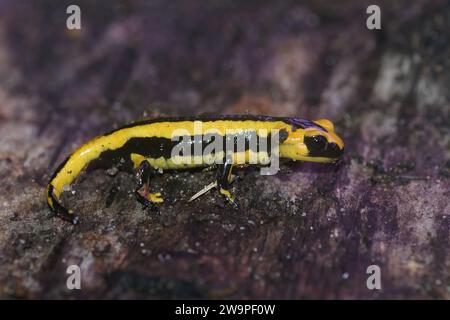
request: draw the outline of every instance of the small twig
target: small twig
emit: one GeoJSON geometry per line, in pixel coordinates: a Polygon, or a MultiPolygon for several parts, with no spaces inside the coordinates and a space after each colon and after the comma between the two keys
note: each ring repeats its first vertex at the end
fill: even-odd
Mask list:
{"type": "MultiPolygon", "coordinates": [[[[189,202],[193,201],[194,200],[208,192],[212,189],[216,187],[217,187],[217,181],[215,181],[206,186],[191,197],[188,201],[189,202]]],[[[235,176],[232,176],[231,179],[231,183],[234,182],[235,178],[235,176]]]]}
{"type": "Polygon", "coordinates": [[[208,192],[212,189],[216,187],[217,187],[217,181],[215,181],[206,186],[198,192],[191,197],[188,201],[189,202],[193,201],[194,200],[199,197],[208,192]]]}

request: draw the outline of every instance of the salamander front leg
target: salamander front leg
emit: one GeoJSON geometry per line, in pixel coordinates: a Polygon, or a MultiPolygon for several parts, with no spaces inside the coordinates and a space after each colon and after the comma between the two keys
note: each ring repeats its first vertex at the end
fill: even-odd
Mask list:
{"type": "Polygon", "coordinates": [[[154,193],[150,193],[149,186],[150,178],[156,174],[156,169],[152,168],[150,164],[147,160],[143,160],[140,165],[138,171],[136,175],[136,182],[137,186],[135,190],[135,195],[137,200],[143,205],[143,209],[148,208],[157,212],[158,208],[154,203],[161,203],[164,201],[162,197],[160,192],[154,193]]]}
{"type": "Polygon", "coordinates": [[[234,196],[230,193],[232,178],[232,170],[233,166],[231,162],[227,161],[225,161],[225,163],[218,166],[217,177],[217,186],[220,193],[220,194],[224,195],[226,199],[233,207],[237,209],[239,207],[237,202],[234,196]]]}

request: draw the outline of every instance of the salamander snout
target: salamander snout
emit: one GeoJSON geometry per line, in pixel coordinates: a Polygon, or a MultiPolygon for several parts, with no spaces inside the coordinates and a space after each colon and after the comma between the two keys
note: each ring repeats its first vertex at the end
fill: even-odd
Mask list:
{"type": "Polygon", "coordinates": [[[305,136],[304,142],[308,150],[308,157],[316,157],[327,158],[337,161],[342,156],[343,152],[343,148],[340,148],[338,144],[334,141],[330,141],[323,135],[315,135],[311,136],[305,136]]]}

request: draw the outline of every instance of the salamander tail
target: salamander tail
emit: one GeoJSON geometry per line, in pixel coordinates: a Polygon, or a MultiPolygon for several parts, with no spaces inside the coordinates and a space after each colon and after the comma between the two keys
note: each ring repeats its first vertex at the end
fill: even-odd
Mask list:
{"type": "Polygon", "coordinates": [[[64,220],[69,222],[75,225],[78,221],[78,215],[72,213],[66,208],[62,205],[59,199],[55,196],[54,191],[54,187],[50,182],[47,187],[47,202],[48,206],[52,212],[54,212],[56,215],[64,220]]]}

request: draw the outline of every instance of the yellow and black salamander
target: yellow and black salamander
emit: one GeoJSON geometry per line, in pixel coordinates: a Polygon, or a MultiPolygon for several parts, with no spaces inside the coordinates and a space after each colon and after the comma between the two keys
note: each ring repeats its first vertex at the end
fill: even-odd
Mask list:
{"type": "Polygon", "coordinates": [[[344,148],[343,140],[334,132],[334,126],[329,120],[323,119],[311,121],[293,117],[283,117],[240,115],[229,116],[204,116],[155,119],[133,123],[94,138],[74,151],[56,170],[49,182],[46,191],[47,204],[56,215],[73,223],[77,222],[78,216],[65,208],[60,199],[61,193],[72,184],[80,172],[88,168],[100,168],[116,167],[122,170],[137,171],[136,188],[135,193],[137,200],[147,207],[152,207],[163,200],[160,193],[149,193],[149,179],[159,170],[175,170],[193,167],[216,165],[218,169],[216,185],[219,191],[232,204],[236,203],[229,190],[232,177],[231,172],[233,167],[250,161],[250,155],[262,155],[259,165],[270,162],[271,149],[263,150],[261,140],[251,143],[251,137],[268,138],[272,132],[278,132],[278,157],[286,159],[325,163],[336,162],[341,158],[344,148]],[[203,153],[218,137],[228,142],[231,136],[235,144],[237,139],[244,138],[244,149],[235,150],[231,155],[219,152],[209,154],[203,153]],[[200,153],[183,154],[173,153],[176,147],[185,137],[194,151],[200,149],[200,153]],[[239,153],[244,156],[244,161],[237,162],[239,153]],[[180,137],[174,140],[174,132],[179,132],[180,137]]]}

